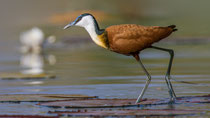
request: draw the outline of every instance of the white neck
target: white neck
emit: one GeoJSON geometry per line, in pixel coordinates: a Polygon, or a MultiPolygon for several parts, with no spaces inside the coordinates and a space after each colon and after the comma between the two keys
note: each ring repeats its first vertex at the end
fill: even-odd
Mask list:
{"type": "Polygon", "coordinates": [[[93,17],[89,16],[85,16],[87,17],[84,17],[80,20],[82,21],[80,21],[75,25],[82,27],[84,27],[89,34],[92,39],[97,45],[101,46],[101,43],[96,32],[96,27],[95,26],[93,17]]]}
{"type": "Polygon", "coordinates": [[[84,27],[89,34],[93,41],[97,44],[98,44],[98,40],[99,42],[98,37],[96,33],[96,31],[94,25],[95,24],[91,24],[87,25],[86,27],[84,27]]]}

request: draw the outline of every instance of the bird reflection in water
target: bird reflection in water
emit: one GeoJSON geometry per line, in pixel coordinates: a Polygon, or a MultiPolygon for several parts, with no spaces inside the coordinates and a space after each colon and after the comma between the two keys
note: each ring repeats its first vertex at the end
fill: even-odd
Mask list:
{"type": "Polygon", "coordinates": [[[54,55],[49,55],[44,53],[44,48],[46,48],[48,44],[51,44],[55,42],[55,36],[51,36],[45,39],[44,36],[44,34],[42,30],[36,27],[33,28],[25,32],[21,33],[20,37],[21,47],[22,56],[20,59],[20,66],[24,69],[20,71],[23,74],[34,74],[32,75],[44,74],[44,65],[45,59],[50,65],[54,65],[56,63],[56,59],[54,55]]]}
{"type": "Polygon", "coordinates": [[[26,74],[42,74],[44,72],[43,67],[44,64],[43,55],[42,55],[39,53],[27,53],[23,54],[20,60],[20,65],[25,69],[21,71],[21,73],[26,74]]]}

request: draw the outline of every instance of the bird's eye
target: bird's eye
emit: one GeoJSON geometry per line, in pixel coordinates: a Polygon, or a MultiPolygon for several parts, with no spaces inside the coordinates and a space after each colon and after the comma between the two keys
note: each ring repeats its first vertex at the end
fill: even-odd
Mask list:
{"type": "Polygon", "coordinates": [[[76,21],[76,23],[80,21],[81,19],[81,17],[79,17],[76,21]]]}

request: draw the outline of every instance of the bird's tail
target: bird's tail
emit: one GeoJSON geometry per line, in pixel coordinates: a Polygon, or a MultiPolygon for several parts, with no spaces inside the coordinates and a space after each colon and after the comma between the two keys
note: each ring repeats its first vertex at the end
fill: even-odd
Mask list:
{"type": "Polygon", "coordinates": [[[175,25],[171,25],[167,27],[174,29],[172,30],[173,32],[179,30],[175,28],[177,26],[175,25]]]}

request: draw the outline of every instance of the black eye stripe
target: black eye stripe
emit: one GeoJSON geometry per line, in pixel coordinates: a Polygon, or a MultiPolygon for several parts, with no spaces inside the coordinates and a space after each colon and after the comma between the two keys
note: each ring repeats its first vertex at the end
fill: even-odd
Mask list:
{"type": "Polygon", "coordinates": [[[91,16],[92,16],[92,15],[88,13],[85,13],[77,17],[75,21],[74,20],[74,24],[75,24],[81,20],[84,16],[89,16],[87,15],[91,16]]]}
{"type": "Polygon", "coordinates": [[[76,21],[76,23],[80,21],[82,18],[80,16],[76,21]]]}

